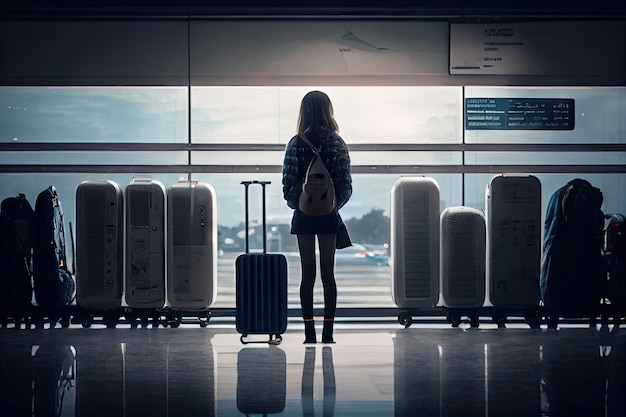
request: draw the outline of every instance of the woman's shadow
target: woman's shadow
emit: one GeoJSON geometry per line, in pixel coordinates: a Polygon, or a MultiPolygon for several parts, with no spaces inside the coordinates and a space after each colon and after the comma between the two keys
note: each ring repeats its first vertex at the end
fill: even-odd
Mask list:
{"type": "MultiPolygon", "coordinates": [[[[303,417],[311,417],[315,416],[314,397],[314,379],[315,371],[316,351],[316,347],[307,347],[305,351],[305,357],[302,376],[302,389],[301,393],[303,417]]],[[[322,349],[323,392],[323,417],[330,417],[334,416],[336,397],[335,375],[332,354],[332,350],[329,346],[322,349]]]]}

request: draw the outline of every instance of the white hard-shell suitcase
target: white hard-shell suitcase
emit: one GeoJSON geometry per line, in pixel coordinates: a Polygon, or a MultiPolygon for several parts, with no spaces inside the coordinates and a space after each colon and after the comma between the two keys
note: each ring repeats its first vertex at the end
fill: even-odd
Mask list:
{"type": "Polygon", "coordinates": [[[448,308],[477,308],[482,307],[485,299],[485,290],[486,230],[484,214],[479,210],[471,207],[459,206],[444,209],[441,215],[441,304],[448,308]]]}
{"type": "Polygon", "coordinates": [[[391,240],[390,251],[392,267],[392,298],[399,308],[430,308],[437,304],[439,295],[440,199],[439,186],[434,179],[426,177],[402,177],[394,183],[391,192],[391,240]]]}
{"type": "Polygon", "coordinates": [[[183,310],[206,310],[214,302],[216,295],[217,259],[217,229],[216,198],[214,189],[211,185],[200,182],[181,181],[168,189],[167,195],[168,209],[167,284],[167,298],[168,304],[171,308],[183,310]]]}
{"type": "Polygon", "coordinates": [[[487,285],[490,302],[496,307],[534,307],[539,305],[540,295],[539,287],[541,254],[541,183],[535,176],[522,174],[502,174],[493,176],[486,189],[487,253],[487,285]]]}
{"type": "Polygon", "coordinates": [[[123,201],[122,192],[117,183],[109,180],[88,180],[79,184],[76,193],[76,268],[77,304],[84,309],[102,311],[120,308],[122,299],[124,266],[123,261],[124,234],[123,229],[123,201]]]}
{"type": "Polygon", "coordinates": [[[125,300],[128,306],[134,308],[162,308],[165,304],[165,276],[166,266],[165,241],[166,237],[165,220],[166,209],[165,194],[165,187],[158,181],[147,178],[134,178],[132,182],[125,187],[125,229],[126,233],[125,282],[125,300]]]}

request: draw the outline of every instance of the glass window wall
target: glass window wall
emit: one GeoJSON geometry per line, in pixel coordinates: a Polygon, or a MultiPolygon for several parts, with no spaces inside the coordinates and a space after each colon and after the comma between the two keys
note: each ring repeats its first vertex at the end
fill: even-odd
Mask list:
{"type": "Polygon", "coordinates": [[[459,111],[462,105],[462,87],[413,87],[409,86],[361,87],[333,87],[195,87],[191,88],[192,126],[192,143],[243,143],[286,144],[295,133],[300,103],[304,95],[310,90],[321,90],[327,93],[331,99],[341,135],[348,144],[447,143],[462,143],[462,115],[459,111]]]}
{"type": "Polygon", "coordinates": [[[188,138],[188,101],[187,88],[183,87],[0,87],[0,143],[18,142],[25,143],[188,143],[188,138]]]}
{"type": "MultiPolygon", "coordinates": [[[[38,193],[50,185],[57,187],[67,222],[75,222],[75,192],[79,182],[90,179],[112,179],[123,188],[137,175],[149,175],[169,187],[181,177],[209,183],[216,189],[219,242],[218,296],[214,307],[234,308],[234,258],[243,251],[244,190],[240,182],[253,179],[272,181],[267,190],[267,249],[285,253],[289,262],[289,306],[299,308],[298,290],[300,270],[297,246],[289,230],[291,211],[283,201],[280,172],[285,144],[295,133],[299,103],[305,93],[315,88],[328,92],[333,103],[341,134],[351,148],[354,195],[341,214],[349,226],[355,247],[337,252],[338,307],[394,307],[390,294],[391,274],[388,263],[390,191],[399,176],[422,175],[434,178],[440,186],[440,208],[462,205],[484,209],[486,185],[495,174],[491,167],[515,166],[538,177],[542,184],[542,208],[544,212],[550,195],[572,178],[585,178],[603,191],[605,213],[626,213],[626,174],[621,172],[626,150],[588,151],[588,146],[626,143],[626,123],[620,116],[626,109],[626,88],[452,87],[227,87],[4,87],[0,88],[0,190],[3,198],[24,192],[33,205],[38,193]],[[574,98],[576,128],[565,131],[464,130],[464,98],[474,97],[574,98]],[[567,151],[541,149],[542,145],[567,145],[567,151]],[[497,150],[501,144],[522,146],[516,150],[497,150]],[[614,172],[594,172],[598,166],[611,166],[614,172]],[[28,166],[31,171],[22,172],[20,166],[28,166]]],[[[251,250],[261,250],[260,190],[251,188],[251,250]]],[[[316,285],[315,305],[322,306],[321,282],[316,285]]]]}

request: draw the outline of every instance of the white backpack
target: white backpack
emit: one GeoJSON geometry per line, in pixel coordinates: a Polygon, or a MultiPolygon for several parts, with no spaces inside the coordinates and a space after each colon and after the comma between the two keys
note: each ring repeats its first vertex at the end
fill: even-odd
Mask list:
{"type": "Polygon", "coordinates": [[[336,206],[334,185],[331,177],[323,162],[318,150],[313,145],[303,134],[301,137],[313,151],[313,157],[310,162],[305,175],[299,200],[299,209],[305,214],[311,216],[320,216],[329,214],[334,210],[336,206]]]}

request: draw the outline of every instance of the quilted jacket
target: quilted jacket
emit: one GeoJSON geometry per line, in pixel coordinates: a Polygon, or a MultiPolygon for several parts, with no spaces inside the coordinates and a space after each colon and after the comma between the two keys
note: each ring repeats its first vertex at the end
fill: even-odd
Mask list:
{"type": "MultiPolygon", "coordinates": [[[[317,149],[321,149],[320,153],[327,169],[332,177],[335,189],[337,208],[339,209],[347,203],[352,193],[352,181],[350,167],[350,159],[347,146],[343,140],[338,134],[324,130],[307,132],[307,137],[317,149]]],[[[300,190],[308,165],[313,156],[313,152],[305,142],[296,135],[288,143],[285,150],[282,175],[283,195],[289,207],[297,210],[300,190]]]]}

